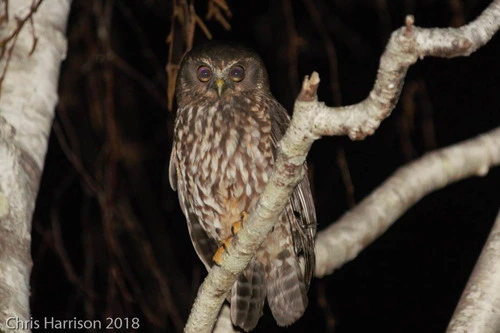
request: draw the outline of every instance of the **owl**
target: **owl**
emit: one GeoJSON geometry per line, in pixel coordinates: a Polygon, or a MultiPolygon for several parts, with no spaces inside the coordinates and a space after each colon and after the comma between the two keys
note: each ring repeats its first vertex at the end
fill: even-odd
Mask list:
{"type": "MultiPolygon", "coordinates": [[[[198,255],[208,270],[214,265],[212,257],[222,243],[232,236],[234,223],[253,210],[270,176],[276,157],[277,144],[287,128],[290,119],[286,111],[271,94],[266,70],[260,57],[253,51],[247,48],[219,42],[212,42],[192,48],[183,58],[177,78],[176,93],[178,108],[175,121],[174,138],[169,167],[169,178],[172,188],[177,191],[181,208],[186,218],[191,240],[198,255]]],[[[263,308],[266,297],[272,313],[279,326],[288,326],[303,315],[308,303],[307,292],[314,268],[314,238],[316,230],[316,217],[309,182],[306,176],[297,186],[274,227],[244,271],[240,274],[227,297],[230,302],[232,323],[246,331],[254,329],[263,312],[263,308]]]]}

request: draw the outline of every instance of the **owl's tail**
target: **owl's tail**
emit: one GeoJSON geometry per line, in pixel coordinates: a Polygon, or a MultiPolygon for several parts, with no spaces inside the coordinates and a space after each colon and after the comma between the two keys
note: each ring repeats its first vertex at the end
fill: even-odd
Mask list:
{"type": "Polygon", "coordinates": [[[255,328],[259,319],[262,315],[262,311],[266,294],[264,271],[263,265],[255,258],[254,258],[240,275],[231,290],[231,319],[233,324],[240,327],[247,332],[255,328]]]}
{"type": "Polygon", "coordinates": [[[285,249],[278,254],[270,263],[270,268],[266,277],[267,293],[268,302],[274,317],[278,325],[283,326],[289,326],[302,316],[308,304],[307,291],[302,272],[298,262],[294,254],[287,249],[285,249]]]}

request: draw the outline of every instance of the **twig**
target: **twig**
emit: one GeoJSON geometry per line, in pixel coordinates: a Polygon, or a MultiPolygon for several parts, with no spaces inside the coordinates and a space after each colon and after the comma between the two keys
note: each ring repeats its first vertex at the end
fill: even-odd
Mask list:
{"type": "Polygon", "coordinates": [[[416,113],[415,96],[419,88],[419,83],[414,80],[407,82],[403,90],[400,98],[401,102],[401,114],[397,120],[397,129],[399,136],[400,148],[406,162],[407,161],[411,161],[415,156],[416,150],[412,143],[412,134],[415,128],[415,121],[416,113]]]}
{"type": "Polygon", "coordinates": [[[64,137],[61,127],[57,121],[53,125],[54,132],[58,140],[60,146],[66,157],[71,163],[75,169],[80,175],[91,192],[96,196],[100,195],[102,192],[102,190],[89,173],[85,168],[81,160],[74,152],[72,148],[70,148],[64,137]]]}
{"type": "MultiPolygon", "coordinates": [[[[33,1],[32,5],[31,5],[29,13],[23,18],[19,18],[15,17],[17,25],[16,27],[7,37],[0,41],[0,46],[3,47],[9,42],[13,40],[20,32],[24,26],[24,24],[28,21],[32,19],[32,17],[36,12],[44,0],[40,0],[37,2],[33,1]]],[[[6,13],[8,13],[7,10],[8,10],[6,7],[6,13]]]]}
{"type": "Polygon", "coordinates": [[[406,83],[401,96],[401,104],[402,114],[397,121],[398,122],[397,129],[399,133],[399,140],[402,153],[406,161],[412,160],[415,156],[417,148],[412,143],[412,137],[415,133],[415,129],[417,121],[420,128],[420,137],[425,150],[429,150],[436,149],[437,145],[436,141],[432,110],[432,104],[427,93],[425,80],[421,78],[406,83]],[[418,96],[419,103],[416,102],[418,96]]]}
{"type": "MultiPolygon", "coordinates": [[[[35,35],[35,30],[32,18],[44,0],[40,0],[37,2],[33,0],[29,13],[22,19],[15,17],[17,25],[15,29],[6,37],[0,41],[0,50],[1,48],[0,58],[3,58],[5,54],[5,50],[7,49],[7,58],[5,62],[4,66],[0,75],[0,96],[3,81],[10,63],[15,46],[19,35],[26,22],[30,21],[32,26],[33,40],[33,45],[31,50],[29,53],[30,57],[35,50],[37,43],[38,39],[35,35]],[[7,48],[7,43],[12,42],[8,49],[7,48]]],[[[8,21],[8,3],[5,3],[6,17],[8,21]]]]}
{"type": "Polygon", "coordinates": [[[298,60],[299,50],[303,43],[303,41],[298,34],[295,27],[295,22],[293,13],[293,9],[291,0],[283,0],[283,10],[284,20],[288,37],[287,54],[289,83],[292,95],[296,95],[297,93],[299,81],[298,66],[298,60]]]}
{"type": "Polygon", "coordinates": [[[38,42],[38,38],[36,35],[35,25],[34,24],[33,17],[32,14],[29,18],[29,19],[33,41],[32,47],[28,55],[29,56],[31,56],[34,52],[36,48],[36,46],[38,42]]]}
{"type": "Polygon", "coordinates": [[[463,4],[462,0],[449,0],[449,6],[453,15],[450,24],[453,27],[462,26],[465,22],[464,4],[463,4]]]}
{"type": "Polygon", "coordinates": [[[165,97],[163,92],[155,86],[153,82],[133,67],[117,54],[111,50],[107,60],[119,70],[126,75],[137,82],[150,96],[154,98],[157,102],[163,109],[167,109],[168,105],[165,97]]]}
{"type": "Polygon", "coordinates": [[[1,23],[2,23],[9,20],[9,0],[5,0],[4,3],[4,16],[3,14],[2,19],[1,23]]]}
{"type": "Polygon", "coordinates": [[[318,305],[323,311],[325,320],[326,332],[334,333],[335,329],[336,321],[331,307],[326,297],[327,293],[325,284],[325,280],[319,280],[317,286],[317,301],[318,305]]]}
{"type": "MultiPolygon", "coordinates": [[[[140,45],[140,51],[149,66],[150,64],[156,73],[162,72],[163,68],[163,61],[160,62],[158,58],[154,53],[148,40],[149,37],[146,33],[144,29],[144,25],[140,23],[136,14],[129,5],[128,1],[124,0],[120,0],[115,3],[116,7],[121,13],[128,22],[129,22],[128,27],[130,27],[135,34],[136,38],[140,45]]],[[[162,79],[161,83],[164,83],[162,79]]]]}
{"type": "MultiPolygon", "coordinates": [[[[166,306],[168,312],[177,331],[181,331],[184,323],[174,300],[166,279],[162,272],[151,245],[132,210],[130,209],[130,205],[121,204],[118,208],[118,212],[125,228],[130,235],[134,238],[139,249],[140,257],[145,259],[145,264],[150,270],[158,284],[162,299],[166,306]]],[[[158,324],[158,320],[159,311],[151,309],[146,299],[142,297],[141,292],[138,288],[133,288],[141,308],[152,323],[158,324]]],[[[128,268],[125,261],[122,265],[128,268]]],[[[123,254],[120,257],[125,258],[123,254]]],[[[131,285],[135,287],[135,283],[131,285]]],[[[120,248],[120,253],[122,252],[120,248]]]]}
{"type": "Polygon", "coordinates": [[[345,154],[344,147],[338,147],[336,152],[336,156],[337,164],[340,170],[341,177],[343,181],[346,193],[347,204],[350,208],[354,207],[356,203],[355,194],[355,188],[351,176],[348,163],[345,154]]]}
{"type": "Polygon", "coordinates": [[[208,8],[206,18],[208,20],[215,18],[224,29],[228,31],[231,29],[231,26],[226,18],[222,13],[221,10],[222,9],[227,17],[229,18],[233,17],[229,7],[226,2],[226,0],[210,0],[208,4],[208,8]]]}
{"type": "Polygon", "coordinates": [[[437,143],[436,134],[433,116],[433,106],[428,93],[425,80],[421,79],[418,84],[419,86],[418,91],[420,103],[419,110],[422,119],[420,120],[421,130],[421,134],[425,148],[429,150],[435,149],[437,147],[437,143]]]}
{"type": "Polygon", "coordinates": [[[173,7],[170,32],[166,41],[169,46],[168,60],[166,65],[167,79],[167,96],[168,110],[171,111],[173,106],[177,73],[179,69],[179,64],[184,54],[192,45],[192,36],[194,33],[194,23],[190,14],[189,8],[186,0],[175,0],[173,3],[173,7]]]}
{"type": "Polygon", "coordinates": [[[72,264],[68,254],[64,245],[60,224],[58,216],[58,210],[60,206],[60,200],[63,193],[62,191],[57,191],[55,200],[51,208],[50,214],[52,226],[52,231],[51,244],[54,248],[54,252],[58,255],[62,264],[68,280],[85,293],[89,298],[94,299],[98,297],[97,293],[90,288],[89,289],[75,271],[72,264]]]}
{"type": "MultiPolygon", "coordinates": [[[[168,59],[166,67],[167,77],[167,107],[170,112],[173,108],[176,80],[180,62],[185,52],[192,48],[196,26],[200,28],[207,39],[212,39],[212,35],[205,23],[196,12],[195,7],[192,3],[188,5],[186,0],[175,0],[173,3],[173,8],[171,20],[171,29],[166,41],[169,46],[169,50],[168,59]]],[[[208,9],[206,19],[209,20],[213,18],[221,24],[224,29],[229,30],[231,27],[228,21],[221,11],[222,10],[228,18],[232,18],[232,14],[225,0],[210,0],[208,4],[208,9]]]]}
{"type": "Polygon", "coordinates": [[[336,48],[322,20],[322,17],[315,1],[311,0],[305,0],[303,1],[320,36],[326,51],[329,64],[329,80],[330,90],[332,94],[334,106],[339,106],[342,104],[342,100],[339,83],[338,60],[336,48]]]}

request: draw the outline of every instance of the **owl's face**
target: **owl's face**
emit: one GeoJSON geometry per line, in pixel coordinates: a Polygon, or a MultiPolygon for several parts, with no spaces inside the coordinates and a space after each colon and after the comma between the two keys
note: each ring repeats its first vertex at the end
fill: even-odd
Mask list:
{"type": "Polygon", "coordinates": [[[244,93],[269,93],[269,88],[267,74],[260,58],[255,52],[246,48],[227,44],[218,44],[214,47],[214,42],[198,46],[194,48],[186,54],[182,62],[178,75],[176,91],[178,104],[183,106],[185,101],[190,101],[194,98],[201,98],[215,101],[244,93]]]}

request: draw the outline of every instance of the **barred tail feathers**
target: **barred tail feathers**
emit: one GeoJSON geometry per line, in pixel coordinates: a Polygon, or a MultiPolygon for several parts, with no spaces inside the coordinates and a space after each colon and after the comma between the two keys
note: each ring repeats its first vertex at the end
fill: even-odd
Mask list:
{"type": "Polygon", "coordinates": [[[267,299],[273,315],[279,326],[288,326],[292,324],[302,316],[308,304],[307,291],[303,276],[302,271],[296,258],[289,250],[282,250],[274,260],[270,261],[270,266],[266,276],[267,294],[267,299]]]}
{"type": "Polygon", "coordinates": [[[241,327],[245,331],[250,331],[256,327],[259,319],[262,315],[263,311],[262,311],[266,294],[264,271],[263,265],[255,258],[254,258],[240,275],[231,290],[231,319],[234,325],[241,327]]]}

